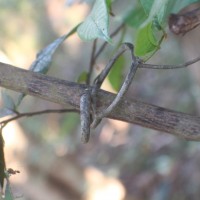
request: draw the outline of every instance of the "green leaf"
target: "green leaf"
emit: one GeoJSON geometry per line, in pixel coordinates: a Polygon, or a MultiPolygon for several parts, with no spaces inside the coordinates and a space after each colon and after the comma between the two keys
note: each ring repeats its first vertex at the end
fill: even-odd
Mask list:
{"type": "Polygon", "coordinates": [[[141,7],[139,7],[135,8],[135,7],[128,12],[126,14],[123,18],[123,21],[128,25],[132,27],[137,28],[144,22],[147,17],[147,15],[145,13],[143,8],[141,7]]]}
{"type": "Polygon", "coordinates": [[[78,27],[77,31],[80,38],[85,41],[89,41],[97,38],[101,38],[111,43],[112,42],[111,39],[108,34],[109,18],[108,12],[107,9],[107,5],[105,0],[96,0],[92,10],[91,12],[84,22],[78,27]]]}
{"type": "Polygon", "coordinates": [[[152,26],[154,27],[159,31],[163,31],[164,33],[164,30],[162,26],[159,22],[157,16],[155,16],[152,22],[152,26]]]}
{"type": "MultiPolygon", "coordinates": [[[[34,61],[30,67],[30,70],[36,72],[42,73],[45,74],[48,72],[52,59],[53,56],[58,47],[62,44],[64,40],[65,40],[70,36],[76,32],[79,25],[79,23],[77,26],[73,28],[70,32],[58,38],[51,43],[45,48],[38,53],[37,56],[36,60],[34,61]]],[[[26,95],[22,93],[20,93],[17,102],[17,104],[15,105],[19,106],[21,102],[26,95]]]]}
{"type": "Polygon", "coordinates": [[[32,71],[41,73],[46,74],[49,69],[52,59],[52,57],[54,54],[56,50],[63,42],[63,41],[76,32],[78,26],[74,27],[70,32],[66,34],[61,37],[58,38],[51,43],[45,48],[38,53],[37,56],[36,60],[33,62],[30,68],[31,72],[32,71]]]}
{"type": "Polygon", "coordinates": [[[88,73],[85,71],[83,71],[79,76],[77,80],[77,83],[86,83],[87,77],[88,77],[88,73]]]}
{"type": "Polygon", "coordinates": [[[112,0],[106,0],[107,9],[110,10],[111,10],[112,0]]]}
{"type": "Polygon", "coordinates": [[[147,19],[142,26],[143,26],[156,19],[160,26],[163,26],[166,21],[168,16],[171,11],[174,4],[174,1],[172,0],[156,0],[152,1],[152,0],[147,1],[148,2],[147,5],[144,4],[145,1],[141,0],[144,9],[147,14],[148,14],[148,18],[147,19]],[[146,6],[148,6],[148,10],[147,8],[144,8],[146,6]]]}
{"type": "Polygon", "coordinates": [[[148,16],[151,10],[151,8],[154,2],[154,0],[140,0],[140,2],[143,8],[145,13],[146,13],[148,16]]]}
{"type": "Polygon", "coordinates": [[[146,13],[148,9],[148,13],[149,15],[146,21],[142,24],[140,29],[138,31],[136,39],[136,46],[135,51],[136,55],[141,56],[143,56],[153,51],[154,51],[158,50],[159,44],[159,42],[165,33],[164,32],[164,25],[167,19],[167,17],[169,13],[172,8],[174,2],[171,0],[162,0],[148,1],[147,5],[144,5],[144,2],[147,2],[141,0],[141,4],[142,4],[144,8],[146,6],[146,13]]]}
{"type": "Polygon", "coordinates": [[[156,0],[152,6],[152,9],[151,9],[149,17],[151,21],[155,16],[156,16],[159,23],[162,24],[166,21],[166,17],[169,11],[170,9],[171,11],[171,6],[170,1],[172,0],[156,0]]]}
{"type": "Polygon", "coordinates": [[[153,51],[157,48],[158,44],[158,40],[155,38],[154,31],[152,24],[152,22],[150,22],[150,23],[140,29],[139,30],[136,37],[135,54],[138,56],[143,56],[153,51]]]}
{"type": "Polygon", "coordinates": [[[122,78],[124,68],[125,64],[125,58],[122,56],[119,57],[119,58],[112,68],[108,75],[108,79],[112,87],[115,91],[119,91],[120,88],[123,81],[122,78]]]}

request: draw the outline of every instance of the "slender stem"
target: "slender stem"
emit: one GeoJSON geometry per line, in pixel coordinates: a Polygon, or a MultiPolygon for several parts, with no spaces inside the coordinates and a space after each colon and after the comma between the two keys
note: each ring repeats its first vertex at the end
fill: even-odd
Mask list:
{"type": "Polygon", "coordinates": [[[170,69],[183,68],[187,67],[199,61],[200,61],[200,56],[194,59],[189,61],[182,64],[176,65],[158,65],[152,64],[140,63],[138,67],[141,68],[156,69],[170,69]]]}
{"type": "Polygon", "coordinates": [[[8,119],[0,122],[1,126],[1,128],[6,127],[4,126],[10,122],[23,117],[29,117],[39,115],[51,113],[59,113],[74,112],[78,112],[78,110],[74,109],[48,109],[50,110],[46,110],[34,112],[20,113],[19,113],[15,116],[8,119]]]}
{"type": "Polygon", "coordinates": [[[98,118],[96,115],[96,106],[97,98],[96,100],[97,92],[97,91],[101,86],[104,80],[108,74],[111,69],[113,65],[120,56],[121,55],[127,50],[129,49],[128,44],[123,44],[121,47],[114,56],[109,62],[99,75],[95,78],[93,88],[91,92],[92,100],[92,104],[93,118],[93,122],[91,126],[93,128],[97,126],[101,120],[99,116],[98,118]]]}
{"type": "MultiPolygon", "coordinates": [[[[94,57],[94,60],[96,60],[105,48],[108,43],[106,42],[105,41],[96,53],[94,57]]],[[[117,36],[117,34],[124,26],[124,24],[121,24],[120,26],[116,28],[117,29],[112,32],[114,33],[111,33],[110,37],[114,37],[116,34],[117,36]]]]}
{"type": "Polygon", "coordinates": [[[115,58],[111,60],[105,69],[100,75],[99,77],[100,81],[97,80],[96,84],[98,85],[96,86],[100,86],[105,78],[109,72],[114,63],[118,57],[128,49],[131,53],[131,57],[132,63],[130,69],[120,90],[115,98],[111,104],[104,110],[100,113],[98,115],[94,116],[94,120],[91,126],[93,128],[97,126],[103,117],[105,117],[114,110],[119,103],[120,102],[127,91],[130,85],[138,67],[139,61],[134,55],[133,50],[134,49],[133,45],[129,43],[124,43],[120,51],[113,57],[115,58]],[[101,75],[102,73],[102,77],[101,75]]]}
{"type": "MultiPolygon", "coordinates": [[[[97,40],[94,40],[90,59],[89,71],[88,76],[86,82],[86,84],[90,85],[92,72],[93,72],[94,66],[96,60],[105,48],[107,44],[107,42],[104,42],[97,52],[96,53],[97,40]]],[[[121,24],[120,26],[115,29],[117,30],[113,30],[115,31],[111,33],[110,37],[114,37],[124,26],[124,24],[121,24]]]]}
{"type": "Polygon", "coordinates": [[[163,34],[160,39],[156,48],[153,52],[144,62],[148,61],[148,60],[154,56],[156,52],[160,49],[160,46],[163,40],[166,36],[166,32],[165,34],[164,30],[162,30],[163,32],[163,34]]]}
{"type": "Polygon", "coordinates": [[[96,87],[97,85],[97,88],[100,88],[104,80],[108,74],[111,69],[113,65],[116,61],[125,51],[129,49],[128,47],[127,49],[127,45],[123,44],[121,47],[109,62],[99,75],[99,77],[98,75],[94,81],[96,87]]]}
{"type": "Polygon", "coordinates": [[[111,68],[116,61],[119,57],[121,55],[128,49],[127,45],[123,44],[121,47],[114,56],[109,62],[99,75],[95,78],[93,88],[91,92],[92,100],[92,104],[93,118],[93,122],[91,126],[93,128],[97,126],[101,120],[100,118],[96,116],[96,106],[97,98],[96,100],[97,92],[97,91],[101,86],[104,80],[108,74],[111,68]]]}
{"type": "Polygon", "coordinates": [[[96,49],[97,39],[95,39],[93,43],[91,55],[90,59],[89,70],[86,82],[87,85],[90,85],[91,79],[91,78],[93,71],[95,62],[96,58],[95,60],[95,55],[96,49]]]}

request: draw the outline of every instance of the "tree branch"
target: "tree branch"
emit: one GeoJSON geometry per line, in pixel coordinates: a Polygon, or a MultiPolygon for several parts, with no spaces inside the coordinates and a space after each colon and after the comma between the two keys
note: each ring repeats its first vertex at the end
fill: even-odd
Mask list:
{"type": "MultiPolygon", "coordinates": [[[[111,112],[108,116],[109,118],[123,121],[135,124],[141,125],[141,126],[169,133],[190,140],[200,140],[200,118],[186,114],[178,112],[145,103],[135,100],[123,98],[121,102],[117,105],[116,109],[111,112]]],[[[21,69],[4,63],[0,63],[0,86],[9,89],[44,99],[53,102],[60,104],[65,105],[71,104],[76,110],[79,110],[80,98],[84,93],[86,89],[91,89],[91,87],[86,85],[79,84],[55,78],[38,73],[33,72],[21,69]]],[[[107,106],[111,104],[116,95],[102,90],[98,90],[97,95],[97,114],[108,107],[107,106]]]]}

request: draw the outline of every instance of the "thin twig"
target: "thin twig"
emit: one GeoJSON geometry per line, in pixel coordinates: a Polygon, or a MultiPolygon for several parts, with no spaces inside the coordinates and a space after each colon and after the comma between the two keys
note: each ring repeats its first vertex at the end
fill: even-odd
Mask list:
{"type": "MultiPolygon", "coordinates": [[[[96,53],[94,57],[94,60],[96,60],[105,48],[108,43],[106,42],[105,41],[96,53]]],[[[114,37],[124,26],[124,24],[121,24],[120,26],[116,28],[117,29],[113,31],[115,32],[111,33],[110,37],[114,37]]]]}
{"type": "Polygon", "coordinates": [[[94,127],[94,123],[95,124],[96,124],[95,126],[97,126],[97,124],[101,121],[98,119],[97,121],[96,110],[96,104],[97,100],[96,97],[97,91],[101,86],[104,80],[108,74],[111,69],[113,65],[119,57],[121,55],[127,50],[128,50],[127,46],[126,45],[122,45],[121,47],[109,62],[98,76],[95,78],[92,91],[91,93],[92,99],[92,104],[93,116],[94,114],[93,118],[93,122],[94,121],[96,122],[91,124],[93,125],[90,126],[94,127]],[[98,120],[98,123],[97,122],[98,120]]]}
{"type": "Polygon", "coordinates": [[[200,56],[194,59],[189,61],[182,64],[176,65],[161,65],[149,64],[143,63],[141,62],[138,67],[141,68],[156,69],[171,69],[184,68],[189,66],[199,61],[200,61],[200,56]]]}
{"type": "MultiPolygon", "coordinates": [[[[107,44],[107,42],[104,42],[97,52],[96,53],[97,40],[98,39],[94,40],[91,54],[90,61],[89,70],[86,82],[86,84],[90,85],[91,80],[91,76],[93,72],[94,66],[96,60],[99,56],[101,53],[105,48],[107,44]]],[[[115,29],[113,33],[112,32],[110,36],[111,38],[114,37],[124,26],[124,24],[121,24],[120,26],[115,29]]]]}
{"type": "Polygon", "coordinates": [[[104,80],[108,74],[111,69],[113,65],[120,56],[127,50],[128,50],[127,45],[122,45],[122,46],[113,57],[105,67],[99,75],[95,78],[94,83],[96,87],[97,85],[97,88],[100,88],[104,80]]]}
{"type": "Polygon", "coordinates": [[[78,113],[79,111],[75,109],[50,109],[46,110],[34,112],[20,113],[19,113],[15,116],[8,119],[0,122],[1,126],[1,128],[5,127],[6,125],[7,124],[12,121],[16,120],[23,117],[29,117],[39,115],[51,113],[61,113],[72,112],[76,112],[78,113]]]}
{"type": "Polygon", "coordinates": [[[160,46],[163,40],[166,36],[166,32],[165,34],[164,30],[162,30],[163,32],[163,34],[160,39],[158,43],[156,48],[150,56],[146,59],[143,61],[145,62],[152,58],[155,54],[160,48],[160,46]]]}
{"type": "Polygon", "coordinates": [[[121,47],[109,62],[98,76],[95,78],[92,91],[91,94],[92,98],[92,102],[93,118],[93,122],[91,126],[93,128],[97,126],[97,125],[101,120],[100,118],[96,116],[96,106],[97,98],[96,100],[97,92],[97,91],[101,86],[104,80],[108,74],[113,65],[119,57],[121,55],[128,49],[126,45],[122,45],[121,47]]]}
{"type": "MultiPolygon", "coordinates": [[[[114,110],[121,100],[123,96],[124,96],[128,89],[136,72],[139,63],[137,58],[135,57],[133,52],[134,48],[132,44],[128,43],[124,43],[126,44],[123,44],[122,48],[114,57],[105,68],[100,75],[96,82],[97,86],[95,89],[96,91],[96,88],[100,87],[103,81],[109,72],[114,63],[119,56],[127,50],[130,50],[131,54],[131,59],[132,61],[130,69],[120,90],[117,95],[113,101],[107,108],[97,115],[94,116],[94,120],[91,126],[91,127],[95,128],[101,120],[101,119],[105,117],[114,110]]],[[[95,95],[96,97],[96,94],[95,95]]]]}
{"type": "Polygon", "coordinates": [[[93,43],[91,55],[90,60],[89,69],[87,78],[86,83],[88,85],[90,85],[91,79],[91,78],[93,71],[95,63],[95,59],[96,61],[95,56],[96,49],[97,39],[95,39],[93,43]]]}

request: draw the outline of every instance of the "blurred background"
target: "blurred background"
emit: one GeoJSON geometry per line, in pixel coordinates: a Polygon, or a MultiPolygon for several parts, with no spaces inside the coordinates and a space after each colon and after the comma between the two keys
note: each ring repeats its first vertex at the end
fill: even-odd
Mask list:
{"type": "MultiPolygon", "coordinates": [[[[189,142],[171,135],[118,121],[110,120],[104,120],[98,128],[92,131],[92,135],[89,144],[82,144],[80,140],[80,125],[79,114],[49,114],[23,119],[9,123],[3,131],[5,143],[5,153],[7,168],[12,168],[20,171],[21,173],[10,177],[12,191],[15,197],[20,200],[109,200],[171,200],[196,200],[200,198],[200,146],[198,142],[189,142]]],[[[0,62],[8,63],[25,69],[29,68],[37,53],[47,45],[60,36],[65,34],[86,17],[90,9],[89,5],[85,3],[76,3],[69,6],[70,1],[58,0],[19,0],[1,0],[0,5],[0,62]]],[[[155,70],[139,69],[127,96],[156,105],[195,115],[200,115],[200,69],[198,63],[188,68],[173,70],[155,70]]],[[[92,46],[92,42],[82,42],[77,35],[72,35],[56,52],[48,75],[75,82],[82,71],[88,70],[92,46]]],[[[200,55],[200,42],[199,38],[200,28],[196,28],[184,36],[175,36],[167,30],[167,37],[163,43],[159,52],[150,59],[149,63],[175,64],[187,61],[200,55]]],[[[20,105],[19,112],[26,112],[37,111],[47,109],[62,109],[62,106],[36,98],[27,96],[20,105]]],[[[106,64],[113,53],[112,47],[107,47],[98,60],[95,67],[95,74],[99,73],[101,68],[106,64]]],[[[128,0],[122,1],[117,0],[113,7],[113,12],[118,14],[127,8],[132,1],[128,0]]],[[[134,31],[128,29],[124,41],[134,42],[134,31]]],[[[117,19],[111,18],[112,23],[111,32],[121,23],[117,19]]],[[[104,85],[105,90],[113,91],[107,81],[104,85]]],[[[15,92],[11,92],[15,97],[15,92]]],[[[127,68],[129,64],[127,59],[127,68]]]]}

